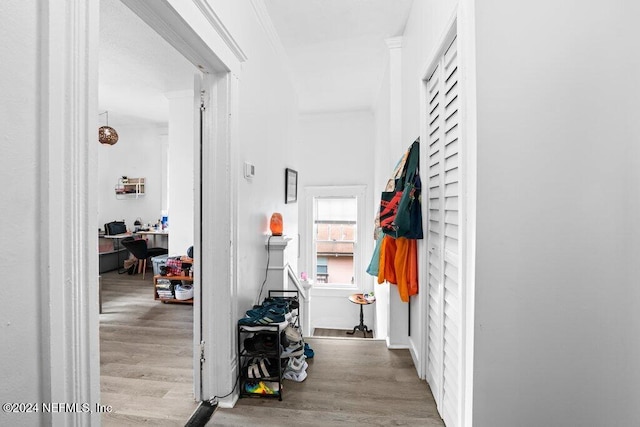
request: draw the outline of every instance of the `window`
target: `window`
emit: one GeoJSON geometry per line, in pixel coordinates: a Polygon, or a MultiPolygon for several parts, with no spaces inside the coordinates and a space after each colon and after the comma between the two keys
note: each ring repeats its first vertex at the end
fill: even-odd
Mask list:
{"type": "Polygon", "coordinates": [[[327,287],[354,288],[360,284],[361,259],[358,235],[358,225],[362,223],[361,217],[363,210],[364,186],[351,186],[347,187],[337,186],[335,187],[313,187],[306,189],[308,213],[307,225],[309,256],[310,271],[314,271],[316,283],[327,287]]]}

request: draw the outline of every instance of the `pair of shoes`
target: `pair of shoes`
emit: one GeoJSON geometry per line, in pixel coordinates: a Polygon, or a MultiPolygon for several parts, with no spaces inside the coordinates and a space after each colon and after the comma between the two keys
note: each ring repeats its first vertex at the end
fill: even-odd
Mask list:
{"type": "Polygon", "coordinates": [[[294,310],[299,308],[299,303],[296,298],[280,297],[270,297],[272,298],[267,298],[263,301],[263,305],[268,305],[272,304],[279,305],[286,305],[290,310],[294,310]]]}
{"type": "Polygon", "coordinates": [[[303,355],[296,357],[291,357],[289,360],[285,369],[285,372],[293,372],[298,373],[307,369],[308,365],[306,361],[306,357],[303,355]]]}
{"type": "Polygon", "coordinates": [[[306,368],[308,368],[308,364],[304,355],[301,355],[297,357],[291,357],[288,362],[282,378],[297,382],[301,382],[305,380],[307,376],[306,368]]]}
{"type": "Polygon", "coordinates": [[[297,382],[301,382],[305,380],[307,376],[306,370],[303,370],[299,372],[291,371],[287,371],[283,376],[284,379],[286,379],[297,382]]]}
{"type": "Polygon", "coordinates": [[[298,329],[290,324],[280,333],[280,338],[282,346],[286,348],[294,344],[302,344],[303,339],[302,335],[298,329]]]}
{"type": "Polygon", "coordinates": [[[254,358],[249,363],[246,368],[246,377],[253,379],[277,377],[277,365],[278,361],[274,359],[262,358],[254,358]]]}
{"type": "Polygon", "coordinates": [[[267,306],[257,306],[247,311],[246,315],[250,317],[254,317],[263,316],[267,314],[280,315],[284,315],[290,312],[287,306],[281,305],[269,305],[267,306]]]}
{"type": "Polygon", "coordinates": [[[303,352],[306,357],[306,358],[310,359],[314,357],[314,352],[308,344],[309,343],[305,343],[303,352]]]}
{"type": "Polygon", "coordinates": [[[282,349],[280,357],[283,358],[295,357],[298,356],[303,355],[305,351],[301,341],[297,343],[293,343],[291,344],[287,347],[282,349]]]}
{"type": "Polygon", "coordinates": [[[249,393],[256,394],[270,395],[279,394],[279,384],[276,382],[272,382],[260,381],[257,383],[246,382],[245,387],[245,391],[249,393]]]}
{"type": "MultiPolygon", "coordinates": [[[[251,316],[247,316],[239,320],[237,324],[244,326],[276,325],[278,325],[280,329],[284,329],[289,323],[285,316],[271,313],[267,313],[261,315],[251,316]]],[[[247,330],[251,329],[245,328],[247,330]]]]}
{"type": "Polygon", "coordinates": [[[284,329],[284,333],[287,339],[290,341],[298,342],[302,340],[302,335],[298,329],[290,325],[284,329]]]}
{"type": "Polygon", "coordinates": [[[260,333],[256,333],[254,336],[246,338],[244,341],[244,347],[247,351],[252,352],[260,352],[275,351],[277,347],[277,341],[276,337],[272,334],[260,333]]]}

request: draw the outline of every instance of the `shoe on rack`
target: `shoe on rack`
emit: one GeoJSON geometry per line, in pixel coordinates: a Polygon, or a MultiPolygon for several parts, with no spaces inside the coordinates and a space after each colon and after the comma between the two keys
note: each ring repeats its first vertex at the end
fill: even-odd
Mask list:
{"type": "Polygon", "coordinates": [[[295,357],[290,357],[290,359],[285,370],[286,371],[290,371],[299,372],[306,369],[308,367],[308,363],[306,361],[306,357],[303,355],[295,357]]]}
{"type": "Polygon", "coordinates": [[[273,395],[279,393],[279,384],[276,382],[260,381],[256,383],[252,382],[247,382],[245,385],[245,391],[249,393],[254,394],[273,395]]]}
{"type": "Polygon", "coordinates": [[[303,355],[305,351],[303,346],[302,343],[293,343],[293,344],[287,347],[282,349],[280,357],[283,358],[294,357],[298,356],[303,355]]]}
{"type": "Polygon", "coordinates": [[[286,379],[297,382],[301,382],[305,380],[307,376],[306,370],[305,370],[298,372],[290,371],[286,372],[283,376],[284,379],[286,379]]]}
{"type": "Polygon", "coordinates": [[[284,332],[289,341],[291,341],[298,342],[302,340],[302,335],[298,329],[290,325],[284,329],[284,332]]]}
{"type": "Polygon", "coordinates": [[[265,329],[264,326],[278,326],[278,330],[282,330],[289,325],[289,321],[285,317],[284,315],[280,315],[267,313],[267,314],[256,316],[247,316],[239,320],[238,321],[238,325],[242,326],[243,329],[247,331],[257,331],[265,329]]]}
{"type": "Polygon", "coordinates": [[[278,361],[266,358],[254,358],[249,363],[246,368],[246,377],[251,379],[255,379],[275,377],[278,375],[277,366],[278,361]]]}
{"type": "Polygon", "coordinates": [[[277,341],[273,334],[260,333],[256,333],[254,336],[246,338],[244,341],[244,346],[247,351],[252,352],[258,352],[275,351],[277,347],[277,341]]]}

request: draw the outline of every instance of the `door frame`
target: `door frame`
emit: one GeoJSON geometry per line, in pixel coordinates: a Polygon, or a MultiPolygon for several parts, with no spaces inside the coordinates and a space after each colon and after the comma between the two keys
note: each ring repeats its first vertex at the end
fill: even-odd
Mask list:
{"type": "MultiPolygon", "coordinates": [[[[64,0],[64,8],[56,1],[48,0],[36,11],[41,24],[40,53],[42,75],[40,90],[41,113],[38,119],[42,143],[39,210],[41,299],[40,340],[41,344],[42,401],[61,402],[86,402],[93,406],[100,402],[99,323],[97,290],[98,285],[97,228],[97,144],[94,131],[97,127],[99,27],[99,1],[64,0]],[[64,138],[60,138],[59,129],[65,129],[64,138]]],[[[230,242],[236,227],[234,217],[236,198],[233,188],[235,127],[230,118],[236,102],[240,64],[247,58],[214,12],[205,2],[186,3],[175,0],[122,0],[126,5],[203,72],[207,93],[217,95],[205,115],[205,145],[209,151],[203,157],[203,169],[216,172],[202,181],[208,190],[203,196],[202,222],[199,217],[194,231],[201,233],[205,245],[195,255],[201,266],[200,277],[202,282],[220,286],[203,286],[203,335],[206,341],[202,398],[216,395],[233,387],[231,367],[235,364],[235,350],[231,324],[230,302],[235,293],[235,258],[230,242]],[[203,15],[209,23],[194,22],[203,15]],[[203,257],[214,262],[202,263],[203,257]]],[[[100,425],[100,414],[92,411],[44,415],[44,422],[51,425],[100,425]]]]}

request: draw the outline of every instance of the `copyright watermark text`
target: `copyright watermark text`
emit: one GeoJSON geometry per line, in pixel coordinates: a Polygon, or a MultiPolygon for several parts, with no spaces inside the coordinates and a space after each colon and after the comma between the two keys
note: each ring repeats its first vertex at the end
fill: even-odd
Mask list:
{"type": "Polygon", "coordinates": [[[32,403],[16,402],[7,402],[2,404],[2,411],[6,413],[92,413],[105,413],[112,412],[113,409],[111,405],[102,405],[98,403],[94,405],[85,402],[81,403],[76,402],[72,403],[63,402],[63,403],[54,402],[42,403],[36,402],[32,403]]]}

